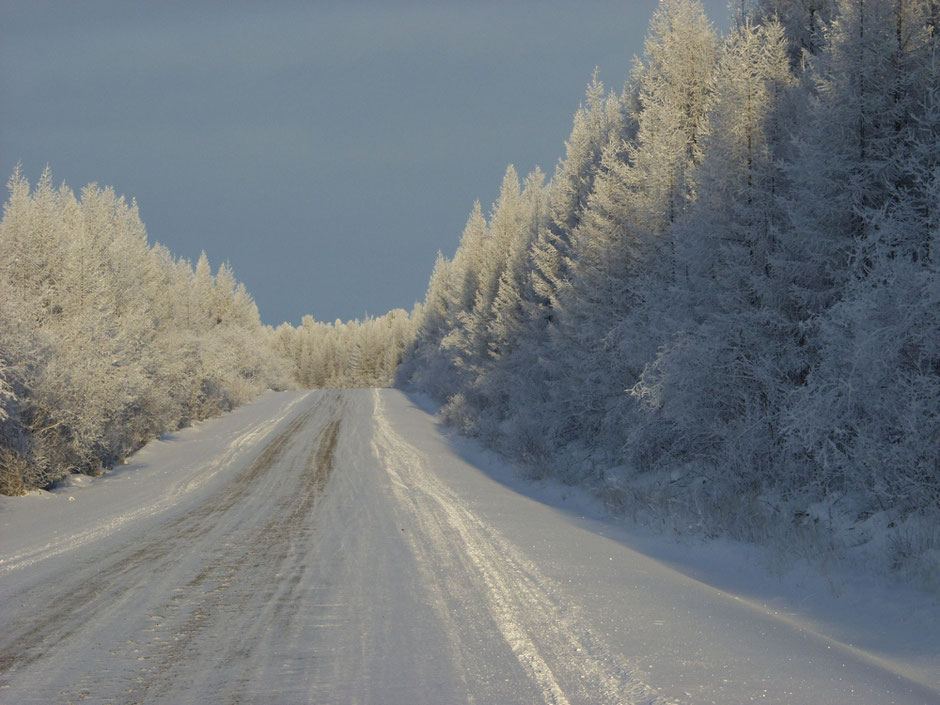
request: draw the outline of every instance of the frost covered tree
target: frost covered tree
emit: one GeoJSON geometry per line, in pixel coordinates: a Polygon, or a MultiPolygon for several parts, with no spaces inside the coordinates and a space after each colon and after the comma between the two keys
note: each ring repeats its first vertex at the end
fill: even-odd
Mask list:
{"type": "Polygon", "coordinates": [[[740,22],[753,21],[757,23],[778,22],[782,25],[789,42],[789,54],[793,69],[799,71],[806,58],[818,55],[827,47],[826,33],[836,11],[836,0],[746,0],[738,15],[740,22]]]}
{"type": "Polygon", "coordinates": [[[570,284],[559,294],[558,321],[553,341],[553,354],[563,386],[557,393],[560,438],[594,437],[603,432],[611,443],[620,435],[631,401],[620,391],[634,385],[658,338],[645,322],[650,312],[643,303],[657,297],[673,276],[674,257],[670,228],[693,195],[691,174],[701,160],[703,141],[708,132],[707,116],[713,100],[713,79],[717,55],[717,38],[699,3],[685,0],[663,1],[651,22],[644,63],[635,70],[637,92],[636,138],[629,142],[611,142],[605,150],[588,204],[573,237],[570,284]]]}
{"type": "MultiPolygon", "coordinates": [[[[544,188],[544,174],[537,169],[527,177],[523,186],[512,232],[503,257],[504,262],[492,304],[492,312],[487,332],[491,355],[495,358],[505,357],[516,343],[526,319],[526,305],[534,301],[535,293],[531,285],[531,249],[539,233],[544,228],[548,211],[544,188]]],[[[494,225],[498,225],[500,221],[494,220],[494,225]]]]}
{"type": "Polygon", "coordinates": [[[725,479],[748,478],[749,483],[769,478],[779,455],[780,436],[775,414],[782,402],[779,363],[772,354],[784,335],[770,264],[776,232],[785,218],[776,195],[786,184],[779,154],[788,140],[788,92],[792,85],[783,27],[775,22],[756,26],[746,22],[734,29],[726,42],[716,74],[715,97],[702,163],[695,173],[697,199],[674,228],[678,275],[660,304],[668,311],[673,330],[630,391],[648,409],[629,432],[631,452],[640,463],[708,462],[725,479]]]}
{"type": "MultiPolygon", "coordinates": [[[[476,270],[471,267],[468,258],[461,258],[461,270],[458,281],[454,280],[455,266],[438,251],[424,302],[415,313],[415,333],[403,368],[397,371],[398,379],[416,384],[437,397],[446,396],[448,390],[456,386],[457,371],[454,357],[442,342],[452,333],[460,315],[468,312],[476,292],[476,270]],[[454,291],[461,303],[455,307],[453,296],[454,291]]],[[[477,237],[471,232],[479,228],[479,242],[486,236],[486,225],[477,203],[464,232],[464,239],[477,237]],[[479,223],[476,216],[484,222],[479,223]]]]}
{"type": "Polygon", "coordinates": [[[871,1],[841,6],[841,12],[833,27],[831,56],[820,67],[820,96],[813,108],[834,110],[832,127],[816,116],[799,164],[812,160],[821,175],[812,182],[822,189],[814,202],[797,209],[787,265],[798,285],[795,309],[804,316],[805,383],[798,388],[787,411],[794,455],[808,459],[806,474],[817,480],[817,492],[850,492],[876,508],[925,506],[938,500],[936,442],[938,423],[935,405],[937,385],[936,271],[938,138],[938,46],[933,24],[936,12],[935,3],[871,1]],[[798,238],[814,232],[814,243],[802,243],[798,238]],[[833,141],[824,147],[821,132],[833,141]]]}
{"type": "Polygon", "coordinates": [[[521,191],[518,176],[511,164],[506,170],[497,202],[493,205],[493,214],[489,221],[486,236],[478,246],[476,285],[472,307],[458,315],[458,324],[449,330],[440,345],[451,354],[461,387],[470,395],[475,381],[482,373],[484,368],[498,352],[492,345],[490,323],[493,316],[493,308],[500,286],[500,280],[507,265],[510,252],[520,234],[520,205],[521,191]]]}
{"type": "Polygon", "coordinates": [[[703,141],[708,129],[708,112],[713,100],[713,83],[719,41],[700,3],[694,0],[663,0],[652,20],[646,41],[644,66],[639,70],[639,107],[637,137],[629,156],[632,168],[629,174],[637,195],[637,212],[646,230],[660,235],[679,216],[691,194],[690,172],[701,162],[703,141]]]}
{"type": "Polygon", "coordinates": [[[312,316],[304,316],[301,327],[294,327],[285,323],[272,332],[272,348],[292,363],[294,377],[301,386],[308,388],[336,388],[381,387],[390,385],[405,352],[413,344],[414,316],[401,309],[395,309],[380,317],[368,317],[362,320],[328,323],[316,321],[312,316]]]}
{"type": "Polygon", "coordinates": [[[544,232],[549,218],[549,206],[542,172],[536,168],[525,180],[522,190],[516,231],[505,258],[505,265],[501,274],[487,330],[490,349],[490,362],[484,369],[477,386],[494,424],[503,422],[507,417],[515,415],[518,408],[531,398],[532,390],[545,383],[539,367],[538,334],[541,330],[538,320],[532,317],[541,301],[534,285],[533,268],[533,248],[540,232],[544,232]]]}
{"type": "Polygon", "coordinates": [[[559,162],[552,180],[549,195],[549,217],[547,225],[539,231],[533,250],[533,286],[547,309],[552,305],[557,291],[567,276],[566,258],[570,255],[571,234],[580,221],[590,195],[603,152],[611,142],[627,139],[629,121],[624,109],[625,100],[611,93],[605,95],[605,89],[596,69],[582,102],[575,115],[572,130],[565,146],[565,155],[559,162]]]}
{"type": "Polygon", "coordinates": [[[121,459],[158,433],[219,412],[251,398],[263,389],[287,385],[286,367],[268,348],[268,335],[248,294],[225,266],[214,277],[204,256],[195,273],[188,263],[176,260],[161,246],[150,247],[136,207],[110,189],[89,185],[77,197],[66,187],[54,188],[48,168],[33,189],[19,170],[14,173],[0,228],[0,335],[5,384],[15,395],[15,402],[6,397],[0,428],[0,491],[13,493],[51,483],[73,471],[93,473],[121,459]]]}
{"type": "Polygon", "coordinates": [[[917,130],[925,96],[922,82],[928,75],[936,41],[926,23],[930,3],[883,0],[862,0],[838,3],[839,13],[830,30],[830,45],[814,71],[816,91],[797,144],[798,151],[792,166],[796,188],[784,197],[793,216],[791,232],[784,242],[788,249],[777,265],[794,284],[796,315],[806,317],[823,310],[836,301],[846,283],[868,265],[865,256],[855,258],[857,243],[870,239],[870,218],[865,215],[893,205],[896,191],[905,188],[911,130],[917,130]]]}

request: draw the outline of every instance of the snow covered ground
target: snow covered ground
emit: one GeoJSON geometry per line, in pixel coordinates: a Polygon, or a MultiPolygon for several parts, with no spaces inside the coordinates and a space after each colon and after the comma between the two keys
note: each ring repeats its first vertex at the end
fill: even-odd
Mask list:
{"type": "Polygon", "coordinates": [[[765,558],[734,544],[683,546],[628,530],[607,518],[590,500],[565,487],[527,483],[471,442],[444,436],[422,403],[395,390],[276,394],[147,446],[126,465],[92,481],[26,497],[0,499],[0,703],[749,703],[940,703],[940,607],[928,597],[875,584],[837,584],[792,570],[768,571],[765,558]]]}

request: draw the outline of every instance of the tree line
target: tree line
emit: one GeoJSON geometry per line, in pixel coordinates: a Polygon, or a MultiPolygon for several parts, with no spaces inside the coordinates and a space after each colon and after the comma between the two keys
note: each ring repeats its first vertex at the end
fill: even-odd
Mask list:
{"type": "Polygon", "coordinates": [[[731,30],[720,38],[695,0],[663,0],[652,19],[644,50],[620,91],[608,91],[595,75],[575,118],[563,155],[548,183],[538,170],[521,180],[511,166],[489,214],[476,203],[452,260],[439,255],[398,380],[443,401],[445,418],[539,473],[593,486],[615,501],[645,505],[680,501],[706,529],[751,537],[765,521],[804,518],[813,504],[828,500],[857,520],[881,511],[895,518],[940,510],[940,284],[937,262],[940,203],[940,3],[930,0],[764,0],[736,3],[731,30]]]}
{"type": "Polygon", "coordinates": [[[290,361],[297,384],[305,388],[364,388],[387,387],[392,385],[395,373],[410,342],[413,328],[411,315],[402,309],[394,309],[382,316],[344,322],[338,319],[333,323],[318,322],[311,316],[304,316],[298,328],[286,323],[274,329],[274,348],[282,358],[290,361]]]}
{"type": "Polygon", "coordinates": [[[55,187],[48,167],[33,188],[18,168],[9,181],[10,194],[0,224],[0,494],[19,494],[29,489],[53,485],[71,473],[100,474],[154,437],[229,410],[267,390],[299,387],[377,385],[388,381],[404,344],[395,341],[408,317],[400,311],[363,322],[320,324],[307,317],[297,330],[286,324],[276,330],[262,324],[255,302],[225,262],[213,272],[204,252],[195,264],[175,257],[161,244],[150,245],[136,206],[109,189],[90,184],[77,196],[65,185],[55,187]],[[386,339],[398,352],[386,351],[386,339]]]}
{"type": "Polygon", "coordinates": [[[662,514],[679,505],[701,530],[754,539],[768,524],[819,521],[822,506],[859,522],[878,513],[894,524],[940,512],[940,280],[937,263],[940,204],[940,3],[935,0],[740,0],[727,36],[718,36],[697,0],[661,0],[640,56],[620,90],[608,90],[594,74],[551,179],[537,169],[522,179],[510,165],[493,208],[473,207],[454,257],[438,256],[423,303],[376,318],[328,324],[305,317],[300,326],[263,327],[251,297],[225,264],[213,274],[204,256],[195,266],[148,242],[134,204],[92,184],[77,197],[45,174],[34,188],[15,172],[0,229],[0,493],[47,485],[71,472],[97,472],[161,432],[222,411],[269,388],[403,385],[426,392],[443,403],[443,417],[462,432],[475,435],[536,473],[590,486],[613,502],[662,514]]]}

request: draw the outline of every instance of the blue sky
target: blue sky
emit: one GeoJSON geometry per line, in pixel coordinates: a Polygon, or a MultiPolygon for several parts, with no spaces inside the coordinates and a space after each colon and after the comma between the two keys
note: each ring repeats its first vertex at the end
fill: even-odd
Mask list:
{"type": "MultiPolygon", "coordinates": [[[[294,322],[307,312],[321,320],[346,319],[411,305],[422,298],[437,249],[451,255],[475,199],[486,207],[495,199],[506,164],[514,163],[522,176],[537,165],[550,174],[562,152],[573,116],[595,65],[607,85],[620,88],[641,45],[657,1],[615,2],[273,2],[57,2],[0,0],[0,169],[7,177],[19,160],[32,182],[48,162],[58,183],[64,180],[75,190],[94,181],[137,199],[150,238],[193,260],[205,249],[214,267],[226,258],[257,300],[265,323],[294,322]]],[[[708,0],[706,9],[718,28],[726,26],[725,0],[708,0]]]]}

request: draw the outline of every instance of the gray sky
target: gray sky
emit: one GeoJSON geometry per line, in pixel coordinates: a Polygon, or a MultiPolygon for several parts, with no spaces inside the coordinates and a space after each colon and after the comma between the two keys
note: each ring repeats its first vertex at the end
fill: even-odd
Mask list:
{"type": "MultiPolygon", "coordinates": [[[[411,305],[422,298],[437,249],[452,255],[474,200],[492,204],[506,165],[513,162],[522,176],[538,165],[551,175],[595,64],[607,85],[620,89],[642,42],[657,0],[542,2],[523,0],[511,2],[208,2],[165,0],[159,2],[0,0],[0,172],[6,178],[19,160],[31,182],[50,163],[56,182],[65,181],[76,191],[93,180],[137,199],[150,237],[193,261],[204,248],[214,268],[226,258],[257,301],[265,323],[294,322],[307,312],[321,320],[346,319],[411,305]]],[[[704,2],[716,27],[726,26],[725,0],[704,2]]]]}

